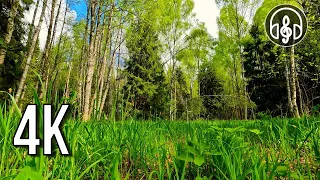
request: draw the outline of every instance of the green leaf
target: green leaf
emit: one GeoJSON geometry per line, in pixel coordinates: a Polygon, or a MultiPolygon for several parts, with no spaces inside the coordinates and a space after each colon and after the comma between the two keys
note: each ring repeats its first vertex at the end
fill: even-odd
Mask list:
{"type": "Polygon", "coordinates": [[[36,165],[35,158],[30,157],[32,156],[27,156],[25,162],[26,162],[26,166],[28,166],[32,168],[36,168],[36,165]]]}
{"type": "Polygon", "coordinates": [[[28,180],[28,176],[27,175],[24,171],[20,171],[16,177],[15,176],[14,180],[28,180]]]}
{"type": "Polygon", "coordinates": [[[197,156],[194,158],[194,162],[197,166],[201,166],[205,161],[204,156],[197,156]]]}
{"type": "Polygon", "coordinates": [[[191,154],[186,152],[182,153],[179,157],[178,155],[177,159],[182,160],[188,162],[192,162],[193,160],[193,158],[191,154]]]}
{"type": "Polygon", "coordinates": [[[204,151],[210,149],[210,146],[206,144],[202,143],[201,145],[200,143],[200,154],[203,154],[204,151]]]}
{"type": "Polygon", "coordinates": [[[193,147],[187,145],[187,147],[186,147],[188,152],[193,154],[196,155],[200,155],[200,153],[193,147]]]}
{"type": "Polygon", "coordinates": [[[27,167],[23,168],[23,171],[26,173],[30,180],[39,180],[44,179],[41,174],[41,173],[33,171],[31,168],[32,167],[26,166],[27,167]]]}
{"type": "Polygon", "coordinates": [[[40,180],[44,179],[41,174],[42,173],[37,172],[32,170],[31,167],[27,166],[25,167],[24,167],[16,177],[15,180],[28,180],[26,179],[35,180],[40,180]]]}
{"type": "Polygon", "coordinates": [[[276,168],[276,173],[277,171],[278,175],[282,176],[286,176],[288,172],[288,167],[286,166],[279,166],[276,168]]]}
{"type": "Polygon", "coordinates": [[[241,126],[240,126],[236,128],[225,128],[225,130],[231,133],[236,132],[243,132],[247,130],[245,127],[241,126]]]}
{"type": "Polygon", "coordinates": [[[211,152],[207,152],[207,151],[202,154],[208,155],[210,155],[217,156],[222,155],[222,151],[221,153],[219,150],[214,149],[214,150],[209,151],[211,152]]]}
{"type": "Polygon", "coordinates": [[[212,126],[208,129],[213,130],[221,131],[223,129],[217,126],[212,126]]]}
{"type": "Polygon", "coordinates": [[[290,175],[291,178],[296,179],[300,179],[300,177],[298,173],[296,172],[292,173],[290,175]]]}
{"type": "Polygon", "coordinates": [[[249,130],[249,131],[258,135],[260,135],[262,132],[260,130],[256,129],[253,129],[249,130]]]}

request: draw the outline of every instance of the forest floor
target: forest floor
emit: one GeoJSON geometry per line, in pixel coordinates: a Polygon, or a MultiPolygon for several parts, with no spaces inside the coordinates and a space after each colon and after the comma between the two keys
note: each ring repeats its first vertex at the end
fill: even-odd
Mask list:
{"type": "Polygon", "coordinates": [[[13,134],[20,119],[0,111],[1,130],[0,135],[0,177],[23,179],[27,177],[31,179],[158,179],[287,179],[320,179],[319,166],[320,162],[319,143],[319,118],[304,118],[299,120],[289,119],[277,119],[245,121],[140,121],[106,122],[99,121],[86,123],[68,119],[62,128],[65,135],[65,140],[71,155],[62,157],[56,145],[54,156],[44,156],[40,154],[36,156],[27,156],[27,148],[16,147],[12,145],[13,134]]]}

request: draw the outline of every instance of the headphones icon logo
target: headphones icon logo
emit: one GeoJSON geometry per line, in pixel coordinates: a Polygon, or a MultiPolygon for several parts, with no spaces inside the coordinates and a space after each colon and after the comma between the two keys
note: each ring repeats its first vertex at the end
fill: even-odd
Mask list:
{"type": "Polygon", "coordinates": [[[267,17],[265,27],[266,25],[266,31],[268,36],[270,40],[278,45],[282,46],[287,47],[293,46],[300,42],[304,37],[307,31],[307,20],[305,15],[303,11],[296,7],[291,5],[280,5],[271,10],[267,17]]]}

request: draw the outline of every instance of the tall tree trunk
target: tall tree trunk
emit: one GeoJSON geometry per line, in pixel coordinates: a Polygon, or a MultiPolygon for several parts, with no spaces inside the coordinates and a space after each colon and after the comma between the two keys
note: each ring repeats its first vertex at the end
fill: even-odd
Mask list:
{"type": "Polygon", "coordinates": [[[89,110],[91,94],[92,82],[95,65],[96,58],[96,54],[95,50],[96,50],[95,46],[96,32],[95,34],[96,26],[96,2],[97,4],[96,0],[92,0],[90,1],[91,5],[91,17],[90,34],[90,38],[88,58],[88,63],[86,80],[85,91],[84,104],[83,117],[83,121],[88,121],[90,117],[89,116],[89,110]]]}
{"type": "MultiPolygon", "coordinates": [[[[120,82],[121,78],[120,73],[120,66],[121,52],[121,48],[119,48],[118,51],[118,55],[117,59],[118,59],[117,63],[116,78],[115,76],[116,89],[115,94],[116,92],[116,97],[113,104],[115,104],[116,112],[114,120],[119,120],[119,109],[118,107],[117,109],[119,100],[120,86],[120,82]]],[[[123,120],[122,117],[121,115],[121,120],[123,120]]],[[[123,110],[122,108],[121,111],[123,110]]]]}
{"type": "MultiPolygon", "coordinates": [[[[7,26],[6,33],[4,37],[5,46],[6,46],[10,43],[14,29],[14,19],[17,13],[19,5],[19,0],[13,0],[13,3],[9,13],[8,21],[7,26]]],[[[6,51],[7,53],[6,47],[0,47],[0,65],[3,64],[6,56],[6,51]]]]}
{"type": "Polygon", "coordinates": [[[176,80],[175,78],[175,74],[176,60],[176,54],[177,36],[177,28],[176,23],[174,23],[171,28],[173,35],[173,43],[171,47],[170,42],[168,42],[171,60],[172,60],[172,70],[170,80],[170,87],[169,85],[170,91],[170,107],[169,112],[170,120],[173,121],[174,119],[174,115],[175,111],[174,107],[176,107],[176,103],[173,99],[175,98],[173,98],[174,84],[176,80]],[[172,104],[173,101],[173,106],[172,104]]]}
{"type": "Polygon", "coordinates": [[[174,120],[177,120],[177,81],[175,81],[175,82],[174,86],[175,84],[174,89],[175,94],[174,103],[175,101],[174,108],[174,120]]]}
{"type": "Polygon", "coordinates": [[[47,5],[47,1],[49,0],[45,0],[43,1],[42,10],[40,16],[39,23],[36,29],[31,42],[30,47],[26,56],[26,63],[23,74],[20,80],[19,86],[15,97],[17,103],[21,95],[21,93],[25,84],[25,82],[32,58],[36,44],[37,40],[38,39],[42,24],[45,13],[45,12],[47,5]]]}
{"type": "MultiPolygon", "coordinates": [[[[65,12],[63,18],[63,23],[61,29],[59,38],[57,47],[57,49],[58,47],[57,52],[54,58],[54,64],[52,68],[52,72],[55,72],[56,70],[56,68],[58,64],[58,60],[59,60],[61,55],[60,52],[62,40],[62,36],[66,22],[66,18],[68,7],[68,0],[66,1],[65,12]]],[[[57,19],[59,14],[57,14],[56,21],[57,23],[57,19]]],[[[56,29],[55,31],[54,29],[54,35],[55,33],[56,29]]],[[[54,36],[55,35],[51,36],[54,37],[54,36]]],[[[60,2],[61,4],[61,1],[60,2]]],[[[59,8],[60,10],[60,7],[59,8]]]]}
{"type": "Polygon", "coordinates": [[[301,115],[303,115],[305,113],[305,109],[303,108],[304,106],[303,100],[302,93],[300,86],[299,80],[297,78],[297,84],[299,95],[299,106],[301,115]]]}
{"type": "MultiPolygon", "coordinates": [[[[99,82],[98,84],[99,78],[99,73],[96,73],[94,78],[93,79],[95,80],[95,84],[94,91],[93,95],[91,99],[89,111],[89,117],[93,116],[92,115],[92,113],[96,104],[96,100],[99,86],[98,88],[98,86],[99,82]]],[[[101,67],[99,63],[97,66],[97,68],[96,72],[100,72],[99,69],[100,71],[101,67]]]]}
{"type": "Polygon", "coordinates": [[[49,55],[51,48],[50,50],[52,32],[53,28],[55,9],[56,4],[56,0],[52,0],[52,4],[50,16],[50,20],[48,30],[45,47],[44,52],[42,56],[42,66],[41,71],[43,86],[45,87],[40,87],[40,93],[39,97],[42,98],[47,89],[48,84],[47,84],[49,64],[49,55]]]}
{"type": "MultiPolygon", "coordinates": [[[[89,25],[89,13],[87,13],[86,20],[86,24],[85,29],[84,36],[82,44],[80,59],[79,68],[80,75],[78,81],[78,89],[77,100],[79,105],[78,112],[80,112],[80,116],[83,111],[83,102],[84,98],[83,92],[85,81],[84,82],[84,77],[85,65],[84,60],[87,54],[87,41],[89,25]]],[[[87,12],[90,12],[90,2],[87,6],[87,12]]]]}
{"type": "Polygon", "coordinates": [[[299,112],[297,104],[297,95],[296,84],[297,80],[296,69],[294,53],[294,46],[292,46],[290,52],[290,72],[291,70],[290,79],[290,84],[291,94],[293,110],[293,116],[297,118],[300,118],[299,112]]]}
{"type": "Polygon", "coordinates": [[[289,64],[290,64],[288,60],[286,58],[285,60],[285,65],[286,69],[285,76],[286,78],[287,92],[288,103],[290,114],[293,114],[293,107],[291,95],[291,90],[290,85],[291,87],[290,79],[290,75],[289,64]]]}
{"type": "MultiPolygon", "coordinates": [[[[60,11],[62,3],[62,0],[60,0],[56,16],[54,22],[53,31],[50,42],[49,47],[50,51],[54,43],[56,33],[57,27],[57,26],[59,19],[60,11]]],[[[66,1],[66,10],[65,15],[67,11],[67,5],[68,1],[66,1]]],[[[64,26],[65,21],[65,17],[64,15],[63,26],[64,26]]],[[[63,31],[62,29],[60,36],[61,38],[63,31]]]]}
{"type": "Polygon", "coordinates": [[[172,69],[170,81],[170,106],[169,112],[170,120],[172,121],[174,120],[175,112],[176,103],[174,99],[175,99],[174,94],[175,86],[174,86],[176,81],[175,76],[176,78],[175,74],[175,70],[176,62],[174,52],[172,52],[171,55],[173,61],[172,65],[172,69]],[[171,102],[173,102],[173,106],[171,103],[171,102]]]}
{"type": "Polygon", "coordinates": [[[35,9],[33,15],[32,21],[30,25],[29,26],[29,30],[27,44],[28,49],[29,47],[31,42],[31,38],[32,38],[34,33],[35,21],[39,6],[40,0],[37,0],[35,7],[35,9]]]}
{"type": "Polygon", "coordinates": [[[71,57],[68,62],[68,73],[66,79],[65,89],[63,97],[65,98],[64,103],[67,103],[67,99],[69,98],[70,90],[70,80],[72,68],[72,60],[73,52],[73,48],[71,48],[71,57]]]}
{"type": "Polygon", "coordinates": [[[21,99],[25,99],[24,98],[26,91],[27,86],[25,85],[23,89],[22,96],[21,94],[21,99]]]}
{"type": "MultiPolygon", "coordinates": [[[[50,42],[48,47],[49,51],[49,54],[52,50],[53,45],[54,47],[55,42],[55,38],[57,29],[57,25],[59,20],[60,11],[62,4],[62,0],[60,0],[56,15],[54,22],[53,31],[50,42]]],[[[54,58],[54,60],[55,62],[53,66],[50,63],[50,58],[48,57],[49,59],[47,60],[48,64],[47,69],[47,75],[46,80],[44,84],[48,85],[50,81],[51,82],[54,83],[54,80],[51,75],[50,77],[49,74],[54,74],[55,70],[56,72],[55,66],[56,68],[56,62],[54,58]]],[[[61,32],[59,41],[62,35],[63,30],[65,21],[65,15],[64,18],[61,32]]],[[[60,52],[60,49],[58,48],[57,54],[61,53],[60,52]]],[[[50,91],[51,93],[56,92],[53,89],[50,91]]],[[[66,9],[67,11],[67,6],[68,0],[66,3],[66,9]]],[[[46,88],[44,89],[47,89],[47,85],[46,88]]],[[[57,76],[53,77],[56,78],[56,77],[57,76]]],[[[52,94],[51,97],[53,97],[52,94]]],[[[58,45],[59,47],[59,44],[58,45]]]]}
{"type": "MultiPolygon", "coordinates": [[[[118,47],[118,48],[115,48],[112,55],[110,64],[108,68],[108,71],[106,79],[106,87],[102,97],[100,108],[101,112],[104,108],[104,107],[106,100],[107,96],[109,93],[110,85],[111,81],[111,77],[113,70],[113,68],[115,60],[115,56],[117,49],[120,48],[120,43],[118,47]]],[[[122,30],[121,29],[119,34],[118,32],[117,40],[117,42],[119,37],[120,39],[119,43],[120,42],[121,43],[122,30]]]]}
{"type": "MultiPolygon", "coordinates": [[[[69,98],[69,86],[70,78],[72,67],[72,61],[71,63],[70,61],[69,66],[68,72],[66,80],[65,91],[63,96],[65,99],[69,98]]],[[[65,103],[68,101],[64,100],[64,104],[65,103]]]]}
{"type": "Polygon", "coordinates": [[[303,95],[301,95],[305,97],[304,100],[304,113],[309,114],[310,114],[309,106],[310,104],[309,95],[306,89],[306,86],[304,82],[302,80],[301,82],[302,84],[299,83],[299,86],[300,84],[303,90],[303,95]]]}
{"type": "Polygon", "coordinates": [[[236,57],[233,55],[232,54],[233,60],[233,70],[235,83],[235,87],[237,95],[237,100],[236,98],[237,103],[235,109],[236,107],[236,115],[238,119],[241,119],[242,117],[242,110],[241,112],[242,108],[239,105],[240,100],[241,102],[241,90],[239,81],[238,76],[237,66],[236,57]]]}
{"type": "Polygon", "coordinates": [[[80,77],[78,81],[78,85],[77,92],[78,93],[77,96],[77,100],[79,107],[78,106],[78,110],[81,114],[82,110],[82,91],[83,83],[82,85],[83,80],[82,82],[83,72],[83,67],[80,67],[79,73],[80,71],[80,76],[78,77],[80,77]]]}
{"type": "MultiPolygon", "coordinates": [[[[198,98],[201,99],[201,86],[199,78],[200,70],[199,72],[200,68],[200,61],[198,57],[197,59],[197,69],[198,85],[198,98]]],[[[191,95],[190,99],[192,99],[193,93],[192,86],[191,84],[194,82],[190,83],[190,88],[191,95]]],[[[199,112],[198,119],[202,118],[201,117],[201,106],[199,106],[199,112]]],[[[188,102],[186,102],[187,112],[187,117],[188,115],[188,102]]],[[[185,100],[188,101],[188,100],[189,99],[185,100]]]]}
{"type": "Polygon", "coordinates": [[[107,66],[107,57],[111,57],[109,55],[109,47],[108,47],[110,43],[111,25],[112,25],[113,17],[114,3],[113,5],[112,3],[111,8],[109,15],[109,18],[107,31],[106,40],[106,46],[105,51],[103,57],[102,68],[100,72],[100,78],[98,84],[99,82],[99,89],[98,100],[97,107],[101,114],[102,109],[100,109],[102,99],[102,95],[105,82],[104,82],[106,66],[107,66]]]}
{"type": "MultiPolygon", "coordinates": [[[[103,62],[102,65],[98,64],[97,71],[95,78],[95,85],[93,97],[92,97],[90,106],[89,111],[89,117],[91,117],[92,113],[95,108],[95,105],[97,105],[97,97],[99,86],[99,82],[101,78],[101,72],[103,67],[103,62]],[[100,73],[98,73],[99,71],[100,73]]],[[[97,56],[100,60],[100,56],[102,49],[103,48],[100,48],[102,43],[102,39],[104,38],[105,19],[102,19],[103,23],[103,24],[101,27],[98,23],[97,33],[97,37],[95,46],[96,48],[97,54],[97,56]]],[[[100,17],[100,14],[103,12],[101,11],[102,9],[100,4],[98,15],[99,14],[97,22],[100,23],[102,15],[100,17]]],[[[105,14],[103,15],[104,17],[105,15],[105,14]]],[[[104,58],[103,56],[102,59],[104,58]]]]}

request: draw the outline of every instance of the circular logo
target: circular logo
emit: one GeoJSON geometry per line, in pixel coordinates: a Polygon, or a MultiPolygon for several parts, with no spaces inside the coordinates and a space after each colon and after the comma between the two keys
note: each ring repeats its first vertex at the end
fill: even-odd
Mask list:
{"type": "Polygon", "coordinates": [[[265,24],[266,32],[270,40],[276,44],[280,46],[286,47],[290,47],[295,45],[302,41],[307,32],[307,25],[308,27],[306,16],[302,10],[292,5],[279,5],[270,11],[266,19],[265,24]]]}

